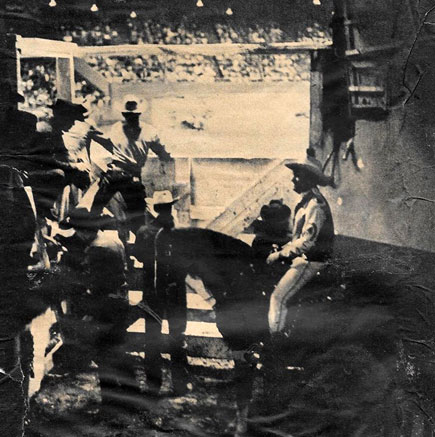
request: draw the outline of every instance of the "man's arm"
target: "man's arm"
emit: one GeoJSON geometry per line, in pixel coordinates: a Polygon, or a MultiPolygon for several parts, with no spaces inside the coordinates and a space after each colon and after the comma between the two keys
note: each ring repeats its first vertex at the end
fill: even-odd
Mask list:
{"type": "Polygon", "coordinates": [[[158,138],[154,139],[148,143],[151,150],[158,156],[160,160],[167,162],[172,160],[172,158],[170,154],[165,150],[165,146],[161,144],[160,139],[157,137],[158,138]]]}
{"type": "Polygon", "coordinates": [[[147,126],[146,131],[147,137],[146,142],[150,149],[158,156],[160,160],[167,162],[172,160],[171,154],[167,152],[157,132],[153,126],[147,126]]]}

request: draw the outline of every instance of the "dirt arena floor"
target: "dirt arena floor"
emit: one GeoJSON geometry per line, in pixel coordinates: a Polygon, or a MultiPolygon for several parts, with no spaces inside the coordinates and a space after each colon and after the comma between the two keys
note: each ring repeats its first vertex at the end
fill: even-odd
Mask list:
{"type": "MultiPolygon", "coordinates": [[[[391,282],[387,289],[380,277],[373,276],[366,278],[356,277],[345,287],[333,287],[307,295],[291,308],[290,316],[295,322],[289,341],[275,357],[276,361],[285,363],[268,381],[260,370],[256,379],[254,399],[252,403],[249,435],[312,436],[368,436],[401,435],[388,433],[401,425],[399,412],[409,404],[406,379],[410,384],[421,371],[410,357],[399,334],[403,307],[412,308],[422,298],[414,294],[412,300],[391,282]]],[[[191,366],[191,391],[184,397],[169,397],[170,373],[166,369],[164,376],[163,396],[159,399],[144,397],[140,412],[132,413],[115,411],[110,415],[99,413],[100,396],[95,367],[91,364],[78,373],[71,372],[67,375],[50,375],[44,379],[41,389],[34,397],[31,404],[28,435],[33,437],[98,436],[114,437],[141,436],[218,436],[233,435],[235,415],[235,394],[232,370],[191,366]]],[[[138,380],[145,379],[140,367],[140,358],[136,357],[138,365],[138,380]]]]}

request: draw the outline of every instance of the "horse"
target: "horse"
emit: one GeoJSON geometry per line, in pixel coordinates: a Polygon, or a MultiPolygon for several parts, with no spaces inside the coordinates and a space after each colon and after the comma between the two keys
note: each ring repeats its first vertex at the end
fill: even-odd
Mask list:
{"type": "MultiPolygon", "coordinates": [[[[216,302],[214,309],[218,328],[233,354],[235,365],[235,385],[237,404],[236,436],[243,435],[247,430],[248,423],[260,430],[261,435],[268,435],[265,426],[272,417],[277,421],[287,420],[286,426],[311,426],[313,414],[316,418],[316,427],[331,427],[326,433],[308,435],[354,435],[348,430],[353,426],[362,426],[360,420],[365,420],[364,427],[379,427],[387,414],[382,400],[388,398],[395,370],[390,364],[395,353],[393,342],[393,316],[387,302],[396,292],[386,278],[370,275],[353,278],[347,289],[340,270],[333,264],[301,291],[301,295],[289,309],[287,324],[289,337],[280,344],[274,344],[269,334],[267,315],[270,295],[279,275],[275,275],[256,259],[253,249],[242,241],[211,230],[194,228],[184,228],[161,232],[156,239],[157,292],[167,294],[167,299],[171,299],[172,290],[182,289],[187,275],[202,279],[205,287],[213,296],[216,302]],[[262,417],[269,403],[272,407],[262,423],[259,417],[249,418],[248,413],[252,407],[253,383],[261,364],[265,383],[265,391],[259,407],[262,417]],[[250,360],[252,350],[260,352],[260,363],[250,360]],[[273,414],[276,405],[286,410],[280,414],[273,414]],[[305,407],[287,407],[298,400],[305,407]],[[322,386],[334,388],[325,394],[322,386]],[[344,365],[348,373],[339,377],[344,365]],[[309,384],[304,378],[312,378],[309,384]],[[325,407],[325,399],[331,399],[325,407]],[[350,411],[343,414],[345,407],[350,411]]],[[[182,336],[185,328],[186,308],[185,302],[177,297],[179,304],[178,323],[173,323],[172,336],[182,336]]],[[[187,352],[179,346],[177,361],[183,362],[179,355],[187,352]]]]}
{"type": "MultiPolygon", "coordinates": [[[[216,301],[215,310],[217,327],[233,353],[235,364],[235,373],[237,392],[238,417],[237,432],[243,432],[255,374],[255,366],[244,358],[247,351],[257,349],[261,343],[267,342],[269,334],[267,317],[268,297],[263,288],[258,286],[258,274],[255,268],[256,261],[253,251],[249,245],[237,239],[209,230],[194,228],[186,228],[163,231],[156,237],[156,282],[158,293],[166,293],[168,299],[177,294],[174,290],[184,289],[184,281],[188,275],[201,278],[206,288],[211,291],[216,301]]],[[[180,305],[178,315],[169,319],[170,333],[173,338],[180,338],[186,327],[186,309],[185,300],[179,299],[180,305]]],[[[180,358],[181,348],[177,351],[174,346],[170,349],[172,366],[178,367],[187,359],[180,358]]],[[[176,381],[181,373],[174,377],[174,372],[172,368],[174,384],[182,387],[183,381],[176,381]]],[[[181,345],[183,341],[176,341],[175,344],[181,345]]]]}

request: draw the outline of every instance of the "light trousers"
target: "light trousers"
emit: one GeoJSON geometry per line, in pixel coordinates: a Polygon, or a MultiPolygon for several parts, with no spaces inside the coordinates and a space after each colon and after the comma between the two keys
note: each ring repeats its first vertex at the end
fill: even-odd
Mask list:
{"type": "Polygon", "coordinates": [[[279,281],[271,296],[268,315],[269,329],[272,334],[283,331],[286,326],[286,321],[288,310],[288,304],[291,298],[308,282],[324,268],[326,264],[321,262],[312,262],[307,260],[303,257],[296,257],[293,261],[291,266],[279,281]]]}

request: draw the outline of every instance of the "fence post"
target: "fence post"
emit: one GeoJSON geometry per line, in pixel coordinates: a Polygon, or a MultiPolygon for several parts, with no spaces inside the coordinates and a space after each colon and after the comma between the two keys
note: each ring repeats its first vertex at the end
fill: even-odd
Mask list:
{"type": "Polygon", "coordinates": [[[69,101],[73,101],[75,92],[74,71],[73,58],[71,57],[66,58],[60,57],[56,59],[56,79],[57,97],[69,101]]]}

